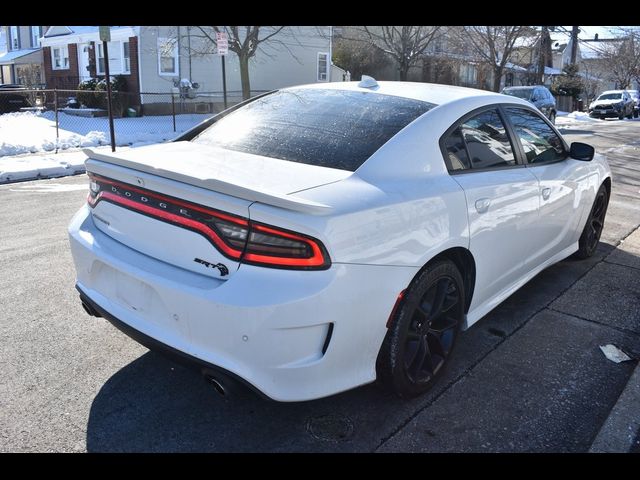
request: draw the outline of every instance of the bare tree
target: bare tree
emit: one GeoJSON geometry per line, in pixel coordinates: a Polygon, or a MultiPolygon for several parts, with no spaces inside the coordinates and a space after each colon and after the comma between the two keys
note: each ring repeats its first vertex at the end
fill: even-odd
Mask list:
{"type": "Polygon", "coordinates": [[[465,26],[460,30],[461,34],[460,43],[464,48],[467,51],[480,62],[488,66],[493,73],[493,81],[492,90],[497,92],[500,88],[502,78],[506,66],[515,50],[517,40],[524,37],[530,37],[533,32],[530,26],[465,26]]]}
{"type": "Polygon", "coordinates": [[[626,38],[612,42],[603,42],[598,49],[598,56],[601,60],[604,66],[610,80],[614,81],[619,88],[626,88],[630,87],[632,80],[640,81],[640,39],[633,34],[629,34],[626,38]]]}
{"type": "Polygon", "coordinates": [[[227,34],[229,50],[233,52],[238,56],[240,71],[243,99],[248,99],[250,95],[249,61],[256,53],[259,47],[271,41],[287,27],[283,26],[196,26],[204,38],[208,39],[217,49],[216,33],[223,32],[227,34]]]}
{"type": "Polygon", "coordinates": [[[407,80],[409,68],[415,65],[429,46],[439,35],[441,30],[441,26],[363,26],[362,29],[369,44],[393,59],[397,65],[399,70],[400,80],[407,80]]]}

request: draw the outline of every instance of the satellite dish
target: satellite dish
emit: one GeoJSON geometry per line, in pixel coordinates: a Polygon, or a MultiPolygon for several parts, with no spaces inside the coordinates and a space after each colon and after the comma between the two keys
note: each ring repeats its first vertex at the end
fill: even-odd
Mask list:
{"type": "Polygon", "coordinates": [[[365,75],[362,75],[361,81],[358,83],[358,87],[365,88],[374,88],[379,87],[378,83],[377,82],[373,77],[365,75]]]}

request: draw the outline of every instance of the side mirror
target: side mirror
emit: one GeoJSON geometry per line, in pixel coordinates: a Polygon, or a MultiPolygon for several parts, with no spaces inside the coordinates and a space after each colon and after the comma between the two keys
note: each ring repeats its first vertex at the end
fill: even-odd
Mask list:
{"type": "Polygon", "coordinates": [[[595,154],[595,150],[593,146],[584,143],[578,142],[573,142],[570,147],[570,151],[569,153],[570,157],[577,160],[586,161],[591,161],[595,154]]]}

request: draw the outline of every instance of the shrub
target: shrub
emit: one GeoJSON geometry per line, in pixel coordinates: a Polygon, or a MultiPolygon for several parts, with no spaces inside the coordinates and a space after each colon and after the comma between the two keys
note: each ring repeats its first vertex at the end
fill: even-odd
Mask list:
{"type": "MultiPolygon", "coordinates": [[[[112,94],[112,100],[113,116],[122,117],[129,104],[128,97],[124,92],[126,91],[126,81],[123,75],[117,75],[110,78],[112,94]]],[[[104,79],[97,82],[95,89],[96,92],[102,92],[97,94],[99,101],[100,108],[107,109],[107,94],[106,96],[107,87],[106,80],[104,79]]]]}
{"type": "Polygon", "coordinates": [[[98,97],[94,92],[96,88],[98,81],[95,79],[91,79],[80,82],[78,86],[78,90],[82,90],[82,92],[78,92],[77,97],[78,102],[88,108],[100,108],[100,102],[98,97]]]}

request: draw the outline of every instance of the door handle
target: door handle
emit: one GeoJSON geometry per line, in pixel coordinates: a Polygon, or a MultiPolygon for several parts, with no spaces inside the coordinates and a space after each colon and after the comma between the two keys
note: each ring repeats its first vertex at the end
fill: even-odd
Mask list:
{"type": "Polygon", "coordinates": [[[482,198],[475,201],[475,207],[478,213],[485,213],[488,209],[490,205],[491,201],[489,198],[482,198]]]}
{"type": "Polygon", "coordinates": [[[543,188],[541,192],[542,196],[542,197],[544,200],[548,200],[550,196],[551,192],[551,189],[547,187],[548,188],[543,188]]]}

